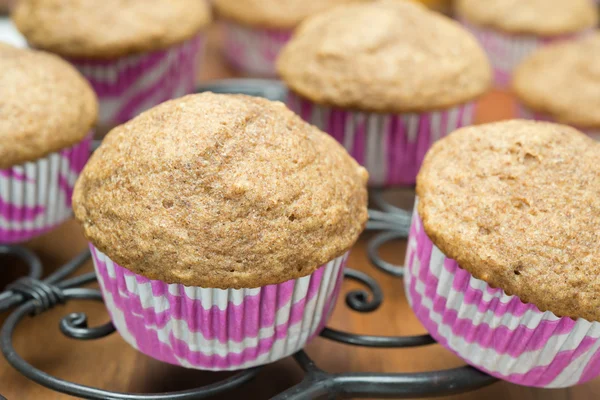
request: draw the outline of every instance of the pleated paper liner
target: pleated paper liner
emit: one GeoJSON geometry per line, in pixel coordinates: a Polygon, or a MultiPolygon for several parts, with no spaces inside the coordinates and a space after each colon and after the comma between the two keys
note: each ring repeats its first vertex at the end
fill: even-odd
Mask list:
{"type": "Polygon", "coordinates": [[[410,233],[406,264],[405,288],[411,307],[418,318],[434,339],[471,365],[493,376],[519,385],[549,388],[567,387],[588,381],[600,375],[600,323],[565,317],[560,318],[550,312],[541,312],[536,306],[522,302],[517,296],[510,296],[478,279],[459,267],[455,261],[446,257],[431,241],[423,229],[421,221],[416,210],[410,233]]]}
{"type": "Polygon", "coordinates": [[[226,290],[185,286],[150,280],[134,273],[116,264],[98,250],[91,246],[96,271],[105,302],[114,324],[125,341],[146,355],[165,362],[190,368],[219,371],[243,369],[273,362],[291,355],[304,347],[306,343],[322,330],[334,307],[340,287],[347,255],[342,256],[322,266],[311,275],[280,284],[251,289],[234,289],[226,290]]]}
{"type": "Polygon", "coordinates": [[[495,81],[497,88],[505,89],[510,86],[513,72],[518,65],[526,58],[538,49],[549,44],[555,43],[568,40],[576,40],[585,36],[593,32],[590,28],[577,33],[548,37],[544,37],[532,35],[521,35],[504,33],[496,30],[483,28],[462,19],[461,24],[474,35],[486,52],[494,69],[495,81]]]}
{"type": "Polygon", "coordinates": [[[290,39],[292,35],[292,30],[280,30],[253,28],[244,26],[231,22],[226,22],[224,25],[224,53],[229,62],[238,70],[254,76],[269,77],[277,77],[275,65],[276,59],[279,53],[284,46],[290,39]]]}
{"type": "Polygon", "coordinates": [[[144,111],[168,100],[180,97],[194,92],[198,72],[205,43],[204,35],[200,34],[191,39],[163,50],[121,57],[113,60],[75,59],[67,60],[80,71],[93,87],[99,99],[99,122],[104,134],[110,128],[128,121],[144,111]]]}
{"type": "Polygon", "coordinates": [[[75,182],[89,157],[91,140],[91,133],[86,139],[72,147],[49,155],[36,161],[27,163],[0,171],[0,243],[14,243],[26,241],[43,234],[51,230],[71,216],[71,197],[75,182]]]}
{"type": "Polygon", "coordinates": [[[434,142],[461,127],[471,125],[474,116],[475,108],[473,103],[467,103],[443,110],[420,113],[394,114],[385,114],[347,110],[319,105],[301,97],[290,91],[287,101],[288,107],[308,122],[328,133],[344,146],[351,156],[367,169],[370,177],[369,187],[387,187],[413,185],[425,155],[434,142]]]}

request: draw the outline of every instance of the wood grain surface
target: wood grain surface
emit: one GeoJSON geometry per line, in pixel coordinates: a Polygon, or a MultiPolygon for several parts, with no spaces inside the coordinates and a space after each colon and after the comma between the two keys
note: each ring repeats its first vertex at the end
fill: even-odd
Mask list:
{"type": "MultiPolygon", "coordinates": [[[[34,318],[26,318],[16,331],[15,346],[20,355],[37,367],[53,375],[79,383],[109,390],[146,393],[178,390],[197,387],[220,379],[228,374],[203,372],[176,367],[156,361],[134,350],[116,334],[97,341],[82,342],[66,338],[58,331],[58,323],[61,317],[71,312],[84,311],[89,315],[91,326],[106,322],[109,318],[101,303],[89,302],[71,302],[34,318]]],[[[306,348],[308,353],[322,369],[332,372],[354,371],[399,372],[417,372],[449,368],[462,365],[461,361],[439,345],[403,350],[376,350],[346,346],[318,338],[306,348]]],[[[396,335],[420,334],[425,332],[411,311],[405,299],[402,281],[383,274],[370,265],[366,257],[365,244],[370,234],[364,234],[350,258],[350,266],[368,273],[379,281],[384,291],[385,299],[381,308],[371,314],[359,314],[348,309],[343,301],[339,302],[329,326],[361,334],[396,335]]],[[[571,389],[553,390],[529,389],[505,383],[498,383],[479,391],[447,398],[458,400],[511,400],[522,399],[545,400],[580,400],[597,399],[600,395],[600,379],[571,389]]],[[[299,381],[303,374],[291,359],[287,359],[264,368],[256,379],[240,389],[217,398],[222,399],[267,399],[299,381]]],[[[43,258],[48,273],[84,249],[86,244],[76,223],[70,220],[55,231],[28,244],[43,258]]],[[[36,400],[71,399],[71,397],[55,393],[32,382],[15,371],[0,356],[0,392],[10,400],[36,400]]],[[[479,103],[477,122],[509,118],[513,113],[514,103],[508,94],[492,93],[479,103]]],[[[219,34],[216,30],[212,34],[206,62],[200,76],[204,80],[232,77],[236,74],[224,65],[218,50],[219,34]]],[[[25,271],[13,259],[1,259],[3,273],[0,279],[0,288],[25,271]]],[[[382,248],[382,256],[392,262],[403,263],[406,242],[399,241],[382,248]]],[[[405,190],[391,193],[392,201],[401,200],[406,205],[413,194],[405,190]]],[[[359,286],[350,282],[344,282],[344,292],[359,286]]],[[[1,315],[0,322],[4,321],[7,315],[1,315]]],[[[92,270],[88,263],[84,271],[92,270]]]]}

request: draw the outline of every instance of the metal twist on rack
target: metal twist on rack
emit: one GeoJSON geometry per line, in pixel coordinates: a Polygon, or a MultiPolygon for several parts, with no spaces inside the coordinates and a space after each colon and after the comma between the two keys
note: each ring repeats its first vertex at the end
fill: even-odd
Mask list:
{"type": "MultiPolygon", "coordinates": [[[[0,349],[11,366],[31,380],[52,390],[85,399],[146,400],[165,400],[204,399],[242,386],[260,373],[261,367],[244,370],[222,381],[194,389],[155,394],[141,394],[114,392],[78,384],[54,377],[38,369],[19,356],[13,345],[14,332],[19,323],[28,316],[34,317],[58,305],[74,300],[103,301],[99,290],[80,287],[96,280],[94,272],[68,277],[90,260],[90,252],[86,250],[43,280],[42,265],[38,257],[31,251],[19,246],[0,246],[0,257],[7,255],[16,256],[27,264],[29,273],[8,286],[0,295],[0,313],[13,309],[0,330],[0,349]]],[[[329,373],[320,369],[303,350],[292,356],[305,373],[303,381],[276,396],[274,400],[298,400],[341,397],[400,398],[421,398],[454,394],[477,389],[495,382],[495,379],[471,367],[421,373],[329,373]]],[[[403,267],[388,263],[379,257],[379,249],[387,242],[408,237],[411,214],[386,202],[377,190],[371,197],[380,210],[369,210],[370,218],[366,229],[381,232],[368,243],[368,257],[376,267],[395,278],[403,277],[403,267]]],[[[324,338],[349,345],[376,348],[401,348],[425,346],[436,342],[428,335],[407,336],[403,337],[362,335],[326,328],[319,335],[324,338]]],[[[352,269],[346,269],[345,278],[358,282],[365,288],[346,293],[346,304],[353,310],[363,313],[375,311],[383,303],[383,293],[377,281],[366,274],[352,269]]],[[[207,86],[199,89],[225,93],[245,93],[276,99],[284,99],[285,91],[278,82],[259,80],[233,80],[207,86]]],[[[59,327],[62,333],[71,339],[84,340],[100,339],[116,332],[112,322],[89,328],[86,313],[71,313],[60,320],[59,327]]]]}

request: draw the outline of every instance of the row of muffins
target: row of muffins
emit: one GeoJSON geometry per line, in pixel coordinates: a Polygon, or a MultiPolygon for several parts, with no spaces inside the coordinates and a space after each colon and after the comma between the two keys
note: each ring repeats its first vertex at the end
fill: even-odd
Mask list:
{"type": "MultiPolygon", "coordinates": [[[[293,115],[280,104],[257,99],[204,94],[167,102],[111,132],[83,172],[74,191],[75,212],[92,244],[93,257],[110,314],[121,335],[136,348],[165,362],[205,369],[234,369],[274,361],[299,348],[322,327],[335,301],[345,255],[364,226],[366,215],[366,173],[333,140],[293,115]]],[[[462,130],[438,142],[429,153],[418,181],[419,206],[411,238],[406,284],[414,310],[436,339],[479,368],[517,383],[540,386],[570,385],[596,376],[595,355],[598,346],[594,270],[598,260],[597,230],[599,177],[594,167],[599,145],[567,127],[519,121],[462,130]],[[466,330],[464,319],[484,322],[466,330]],[[523,328],[534,330],[522,343],[523,328]],[[481,352],[482,343],[491,343],[490,351],[481,352]],[[473,305],[482,316],[473,319],[473,305]],[[496,345],[498,335],[510,338],[496,345]],[[457,260],[465,270],[450,263],[457,260]]],[[[389,30],[398,16],[417,26],[435,21],[449,34],[463,39],[466,49],[473,41],[452,23],[417,7],[386,2],[371,7],[368,16],[390,15],[389,30]]],[[[320,63],[320,55],[344,60],[343,39],[330,38],[309,63],[320,63]]],[[[48,104],[22,108],[11,116],[62,122],[62,107],[47,115],[30,115],[48,104]]],[[[423,65],[418,49],[391,48],[393,53],[416,70],[423,65]]],[[[348,84],[351,102],[353,81],[342,73],[327,93],[343,96],[343,86],[348,84]]],[[[386,43],[384,31],[373,28],[360,47],[386,43]]],[[[82,101],[88,120],[94,120],[93,101],[82,101]]],[[[6,55],[17,58],[36,53],[6,49],[6,55]]],[[[64,79],[55,76],[54,82],[83,81],[74,75],[64,79]]],[[[300,74],[305,83],[310,89],[313,77],[300,74]]],[[[26,182],[32,178],[26,168],[20,173],[26,182]]],[[[21,92],[17,90],[6,102],[18,100],[21,92]]],[[[37,95],[20,104],[37,104],[37,95]]],[[[465,65],[450,57],[448,66],[465,65]]],[[[41,72],[46,61],[34,60],[41,72]]],[[[359,23],[358,14],[345,16],[359,23]]],[[[415,114],[419,109],[395,110],[415,114]]],[[[425,50],[442,51],[431,44],[425,50]]],[[[449,98],[462,93],[447,91],[449,98]]],[[[90,93],[83,83],[79,90],[90,93]]]]}
{"type": "MultiPolygon", "coordinates": [[[[51,52],[68,60],[90,81],[98,96],[100,103],[99,128],[103,133],[114,126],[127,121],[145,110],[166,100],[193,92],[206,38],[203,33],[212,20],[212,13],[208,1],[179,0],[175,1],[155,0],[148,2],[127,2],[112,0],[100,3],[95,1],[23,0],[15,3],[11,16],[14,22],[31,47],[51,52]]],[[[253,70],[251,59],[257,61],[255,57],[247,52],[245,43],[252,40],[251,31],[243,28],[244,24],[263,23],[270,27],[268,36],[282,44],[289,39],[292,30],[302,19],[316,12],[341,4],[358,0],[296,1],[276,3],[224,1],[212,2],[222,16],[238,20],[237,24],[226,24],[225,52],[231,62],[245,69],[253,70]]],[[[268,54],[270,72],[254,70],[258,73],[273,74],[274,60],[279,48],[263,48],[263,55],[268,54]]]]}
{"type": "MultiPolygon", "coordinates": [[[[477,42],[456,23],[415,3],[390,0],[381,2],[362,2],[341,6],[308,18],[279,56],[279,71],[291,89],[288,101],[290,108],[343,143],[352,156],[369,169],[372,186],[386,186],[413,183],[425,153],[432,143],[457,128],[471,123],[474,110],[473,102],[489,88],[491,77],[489,63],[477,42]]],[[[78,2],[74,5],[48,0],[41,2],[21,0],[12,17],[32,46],[62,55],[86,77],[99,96],[99,121],[104,123],[108,114],[121,116],[112,122],[127,120],[152,105],[193,90],[195,50],[186,51],[188,43],[193,49],[198,40],[197,31],[210,19],[207,6],[202,2],[191,8],[185,8],[186,0],[168,4],[157,0],[134,29],[126,30],[130,15],[140,14],[147,3],[128,2],[127,11],[107,20],[97,11],[92,29],[84,28],[90,21],[81,16],[94,13],[96,5],[89,1],[78,2]],[[165,24],[172,23],[184,13],[188,14],[178,28],[165,35],[165,24]],[[106,28],[111,23],[113,33],[103,38],[99,31],[106,28]],[[159,53],[149,51],[149,46],[170,46],[159,53]],[[117,57],[110,60],[95,60],[94,57],[117,57]],[[162,24],[148,24],[159,18],[162,24]],[[184,52],[176,55],[175,46],[184,52]],[[187,40],[187,44],[176,44],[180,40],[187,40]],[[130,51],[142,52],[130,57],[130,51]],[[149,39],[154,36],[161,37],[153,42],[149,39]]]]}
{"type": "MultiPolygon", "coordinates": [[[[202,0],[189,5],[187,0],[167,4],[160,0],[140,6],[135,3],[106,2],[100,6],[91,1],[77,3],[22,0],[13,15],[15,23],[33,47],[56,53],[74,64],[92,84],[100,100],[100,130],[104,132],[113,125],[127,121],[144,110],[163,101],[192,92],[205,38],[202,32],[211,21],[210,9],[202,0]],[[121,13],[104,13],[103,10],[121,9],[121,13]]],[[[563,1],[462,0],[455,3],[456,12],[462,24],[473,33],[491,61],[497,82],[507,84],[515,67],[528,55],[548,43],[589,36],[597,22],[597,14],[591,0],[563,1]]],[[[246,70],[253,70],[252,64],[268,65],[271,74],[275,73],[275,61],[297,26],[315,14],[320,14],[324,24],[342,24],[347,31],[352,23],[341,21],[345,13],[326,11],[341,3],[363,3],[368,2],[347,0],[273,2],[250,0],[239,1],[219,0],[213,4],[226,21],[225,47],[230,59],[246,70]]],[[[402,83],[418,93],[410,102],[405,99],[394,105],[354,105],[342,95],[335,103],[318,87],[313,89],[308,99],[321,105],[354,106],[359,110],[386,113],[397,111],[432,110],[462,106],[482,93],[482,71],[471,77],[472,70],[482,69],[480,60],[471,60],[470,71],[466,71],[459,86],[466,86],[458,100],[452,99],[460,89],[454,89],[447,95],[443,86],[445,77],[433,76],[433,80],[420,87],[420,82],[431,78],[425,72],[435,72],[435,67],[409,72],[410,80],[402,83]]],[[[397,101],[389,94],[399,82],[391,82],[378,93],[372,93],[374,85],[358,76],[353,96],[378,96],[383,101],[397,101]]],[[[384,164],[370,168],[374,185],[407,184],[405,177],[389,177],[384,164]]],[[[303,70],[303,62],[295,66],[298,74],[314,75],[329,86],[339,84],[317,65],[313,71],[303,70]]],[[[382,155],[374,151],[348,149],[358,159],[395,158],[394,154],[382,155]]],[[[324,40],[315,31],[316,27],[301,30],[312,30],[304,45],[309,51],[321,45],[324,40]]],[[[416,47],[428,44],[427,34],[433,29],[413,31],[412,44],[416,47]]],[[[386,65],[394,64],[393,52],[379,51],[379,57],[371,57],[371,62],[386,65]]],[[[290,76],[286,67],[278,73],[293,91],[298,92],[299,80],[290,76]]],[[[350,56],[338,61],[340,68],[347,70],[361,68],[350,56]]],[[[525,101],[534,113],[523,113],[527,117],[535,117],[544,106],[525,101]]],[[[386,80],[385,71],[370,65],[368,73],[386,80]]],[[[345,33],[353,44],[360,42],[359,26],[355,33],[345,33]]],[[[341,42],[339,52],[357,50],[366,53],[368,49],[354,49],[341,42]]],[[[414,171],[421,164],[417,162],[407,168],[414,170],[407,183],[414,183],[414,171]]],[[[590,126],[587,122],[582,128],[600,131],[600,126],[590,126]]],[[[473,59],[477,51],[460,49],[473,59]]],[[[367,26],[382,16],[376,15],[372,21],[361,20],[367,26]]],[[[471,117],[468,110],[460,115],[468,121],[471,117]]],[[[287,50],[288,57],[302,58],[302,54],[289,55],[293,50],[287,50]]],[[[396,44],[400,47],[408,42],[404,40],[396,44]]],[[[541,96],[519,96],[528,99],[541,96]]],[[[347,79],[357,79],[349,73],[347,79]]],[[[571,118],[559,118],[567,123],[571,118]]],[[[595,80],[582,78],[586,83],[595,80]]],[[[448,72],[441,68],[440,75],[448,72]]],[[[397,24],[406,21],[399,18],[397,24]]],[[[458,44],[466,40],[458,38],[458,44]]]]}
{"type": "Polygon", "coordinates": [[[164,102],[111,131],[90,159],[91,130],[99,112],[93,89],[69,63],[45,52],[0,45],[0,126],[2,166],[0,173],[0,242],[20,242],[47,231],[71,216],[71,205],[87,236],[107,310],[123,338],[137,349],[157,359],[182,366],[214,370],[240,369],[275,361],[296,352],[323,329],[337,299],[349,251],[364,228],[367,220],[367,173],[334,139],[303,121],[282,103],[241,95],[198,94],[164,102]]]}
{"type": "MultiPolygon", "coordinates": [[[[120,333],[132,346],[157,359],[186,367],[215,370],[238,369],[275,361],[297,351],[323,327],[337,297],[347,253],[366,222],[366,172],[335,141],[276,102],[255,98],[205,93],[166,102],[110,132],[84,169],[73,191],[74,210],[90,243],[94,262],[109,314],[120,333]]],[[[526,386],[561,387],[583,382],[598,375],[597,356],[600,346],[597,310],[597,280],[600,174],[596,167],[600,145],[570,127],[539,122],[511,121],[458,130],[435,144],[428,153],[417,183],[418,204],[410,234],[405,282],[407,295],[415,313],[436,339],[471,364],[501,378],[526,386]]],[[[2,59],[18,59],[28,76],[61,64],[53,89],[61,93],[66,78],[90,95],[91,91],[66,63],[44,53],[2,48],[2,59]]],[[[94,115],[94,101],[86,109],[83,132],[94,115]]],[[[28,105],[49,107],[31,94],[28,105]]],[[[22,105],[17,92],[5,104],[22,105]]],[[[31,118],[31,106],[14,117],[31,118]]],[[[25,170],[25,179],[37,178],[25,170]]],[[[51,115],[35,115],[45,121],[51,115]]]]}

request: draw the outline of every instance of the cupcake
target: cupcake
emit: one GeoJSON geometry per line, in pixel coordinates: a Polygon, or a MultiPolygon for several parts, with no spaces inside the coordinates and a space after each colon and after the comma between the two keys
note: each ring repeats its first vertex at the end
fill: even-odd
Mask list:
{"type": "Polygon", "coordinates": [[[55,53],[71,62],[88,79],[98,95],[100,103],[99,122],[103,130],[126,121],[143,111],[164,101],[193,92],[204,42],[202,31],[211,21],[210,9],[204,0],[134,0],[130,1],[114,0],[20,0],[12,15],[15,24],[33,47],[55,53]]]}
{"type": "Polygon", "coordinates": [[[321,331],[336,301],[348,252],[367,223],[367,173],[336,142],[286,109],[284,104],[250,96],[203,93],[163,103],[109,133],[84,170],[74,190],[74,211],[89,241],[100,286],[113,323],[124,339],[138,350],[158,360],[191,368],[214,370],[242,369],[275,361],[296,352],[321,331]]]}
{"type": "Polygon", "coordinates": [[[596,138],[600,138],[600,62],[600,33],[596,32],[583,39],[546,47],[537,51],[519,66],[515,72],[513,87],[520,104],[519,110],[522,117],[533,119],[555,121],[574,126],[596,138]]]}
{"type": "Polygon", "coordinates": [[[229,62],[237,69],[248,74],[263,76],[276,76],[275,63],[277,55],[290,38],[295,27],[308,16],[336,5],[347,3],[361,0],[214,0],[213,3],[218,13],[224,20],[224,53],[229,62]]]}
{"type": "Polygon", "coordinates": [[[597,166],[600,155],[600,145],[571,127],[545,122],[514,120],[461,129],[435,144],[426,157],[417,182],[418,202],[410,233],[406,265],[405,288],[410,303],[416,315],[434,338],[473,366],[498,378],[522,385],[550,388],[566,387],[585,382],[600,375],[600,230],[600,173],[597,166]]]}
{"type": "Polygon", "coordinates": [[[370,185],[376,187],[414,184],[417,173],[427,150],[433,142],[459,127],[471,124],[474,112],[473,101],[487,90],[491,83],[491,69],[484,53],[474,38],[455,22],[416,3],[398,0],[341,6],[307,19],[298,29],[291,41],[285,46],[278,59],[277,66],[280,75],[290,90],[288,101],[289,107],[311,123],[326,131],[344,145],[351,155],[370,172],[370,185]]]}
{"type": "Polygon", "coordinates": [[[597,8],[592,0],[456,0],[455,10],[458,17],[463,23],[481,42],[489,56],[494,68],[496,84],[501,88],[509,86],[513,69],[526,57],[539,48],[549,43],[578,38],[591,32],[592,28],[596,26],[598,17],[597,8]]]}
{"type": "Polygon", "coordinates": [[[74,184],[89,155],[91,135],[91,129],[97,118],[97,102],[93,90],[81,75],[71,66],[56,56],[38,51],[19,49],[0,43],[0,162],[0,244],[26,241],[50,230],[71,216],[71,196],[74,184]]]}

